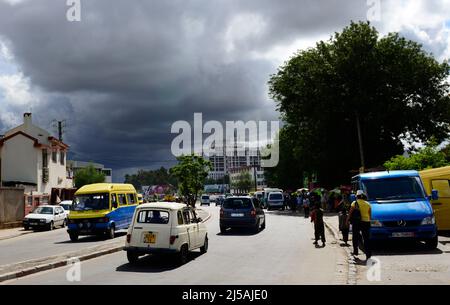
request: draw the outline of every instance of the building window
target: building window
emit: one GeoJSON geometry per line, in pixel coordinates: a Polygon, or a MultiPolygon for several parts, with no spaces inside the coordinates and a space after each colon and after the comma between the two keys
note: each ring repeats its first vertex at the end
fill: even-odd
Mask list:
{"type": "Polygon", "coordinates": [[[52,152],[52,162],[55,163],[57,162],[57,152],[58,151],[54,150],[52,152]]]}
{"type": "Polygon", "coordinates": [[[60,151],[60,164],[63,165],[65,164],[65,153],[64,151],[60,151]]]}
{"type": "Polygon", "coordinates": [[[42,152],[42,164],[43,168],[49,167],[48,166],[48,153],[47,149],[43,149],[42,152]]]}

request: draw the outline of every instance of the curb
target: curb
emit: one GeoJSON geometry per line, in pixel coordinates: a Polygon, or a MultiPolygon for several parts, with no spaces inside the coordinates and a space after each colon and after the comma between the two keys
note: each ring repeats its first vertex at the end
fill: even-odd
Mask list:
{"type": "MultiPolygon", "coordinates": [[[[26,276],[36,273],[57,268],[62,267],[68,265],[70,258],[68,260],[67,258],[55,262],[44,264],[13,272],[8,273],[6,274],[0,275],[0,282],[15,279],[26,276]]],[[[102,250],[76,257],[79,261],[83,261],[113,253],[123,250],[124,246],[118,246],[113,248],[102,250]]]]}
{"type": "MultiPolygon", "coordinates": [[[[347,266],[348,270],[346,279],[345,284],[352,285],[356,285],[357,283],[357,271],[356,264],[355,260],[351,254],[351,250],[348,248],[340,248],[344,250],[347,255],[346,263],[343,263],[347,266]]],[[[326,221],[324,219],[324,223],[328,230],[332,232],[336,241],[339,241],[339,234],[337,230],[331,225],[326,221]]]]}

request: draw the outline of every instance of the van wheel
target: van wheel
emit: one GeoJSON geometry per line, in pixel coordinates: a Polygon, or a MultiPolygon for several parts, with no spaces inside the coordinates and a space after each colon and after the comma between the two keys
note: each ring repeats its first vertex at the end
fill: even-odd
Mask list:
{"type": "Polygon", "coordinates": [[[438,246],[438,235],[434,236],[436,237],[426,240],[425,242],[427,249],[432,250],[436,249],[438,246]]]}
{"type": "Polygon", "coordinates": [[[200,252],[203,254],[205,254],[207,252],[208,248],[208,238],[206,235],[205,238],[204,245],[200,248],[200,252]]]}
{"type": "Polygon", "coordinates": [[[127,251],[127,258],[129,262],[129,263],[133,265],[137,263],[139,259],[139,255],[135,252],[129,251],[127,251]]]}
{"type": "Polygon", "coordinates": [[[115,237],[115,229],[114,225],[111,225],[110,229],[107,232],[107,238],[110,239],[114,239],[115,237]]]}
{"type": "Polygon", "coordinates": [[[183,265],[187,263],[188,259],[188,245],[184,244],[181,248],[180,250],[179,257],[179,261],[180,265],[183,265]]]}
{"type": "Polygon", "coordinates": [[[70,231],[69,236],[71,241],[74,242],[78,241],[79,235],[77,233],[71,232],[70,231]]]}

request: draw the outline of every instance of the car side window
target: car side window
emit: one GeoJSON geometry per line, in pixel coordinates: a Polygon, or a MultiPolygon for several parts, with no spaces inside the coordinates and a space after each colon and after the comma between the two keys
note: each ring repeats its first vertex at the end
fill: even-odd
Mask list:
{"type": "Polygon", "coordinates": [[[189,210],[190,215],[191,223],[197,223],[197,220],[195,214],[192,210],[189,210]]]}
{"type": "Polygon", "coordinates": [[[185,224],[190,224],[191,222],[189,210],[183,210],[184,225],[185,224]]]}
{"type": "Polygon", "coordinates": [[[184,224],[182,212],[180,211],[177,212],[178,225],[182,225],[184,224]]]}

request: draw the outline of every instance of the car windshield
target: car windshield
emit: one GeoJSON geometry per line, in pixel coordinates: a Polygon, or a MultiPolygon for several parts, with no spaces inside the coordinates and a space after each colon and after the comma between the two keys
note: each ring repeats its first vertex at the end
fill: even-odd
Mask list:
{"type": "Polygon", "coordinates": [[[269,200],[282,200],[283,198],[282,194],[278,193],[274,193],[276,194],[269,194],[269,200]]]}
{"type": "Polygon", "coordinates": [[[401,177],[397,178],[379,179],[367,180],[363,180],[362,183],[365,190],[367,194],[369,200],[396,200],[409,199],[424,198],[424,192],[422,186],[418,177],[401,177]]]}
{"type": "Polygon", "coordinates": [[[248,198],[227,198],[222,206],[226,209],[245,209],[250,208],[252,207],[252,203],[250,199],[248,198]]]}
{"type": "Polygon", "coordinates": [[[74,199],[74,210],[76,211],[89,210],[98,210],[109,209],[109,194],[105,193],[103,194],[88,194],[76,195],[74,199]]]}
{"type": "Polygon", "coordinates": [[[51,207],[38,207],[31,213],[38,214],[42,214],[53,215],[53,208],[51,207]]]}
{"type": "Polygon", "coordinates": [[[209,199],[209,196],[203,196],[200,198],[205,199],[209,199]]]}

